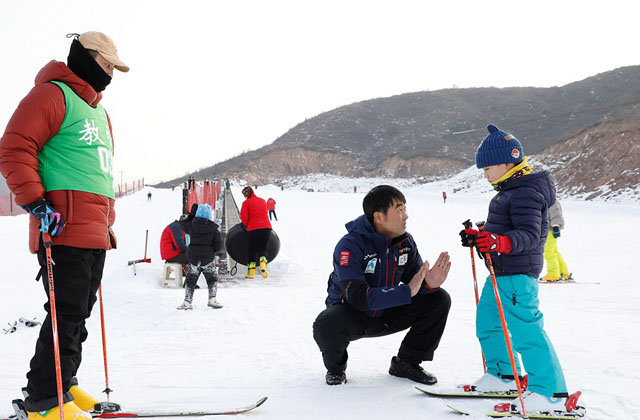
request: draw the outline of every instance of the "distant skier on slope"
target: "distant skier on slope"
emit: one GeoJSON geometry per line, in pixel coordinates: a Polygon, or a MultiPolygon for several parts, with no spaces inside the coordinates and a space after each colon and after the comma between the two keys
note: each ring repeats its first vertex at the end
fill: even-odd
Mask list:
{"type": "MultiPolygon", "coordinates": [[[[543,316],[539,309],[538,278],[543,265],[543,251],[548,229],[548,207],[555,202],[555,186],[548,172],[532,173],[521,144],[515,137],[493,125],[488,125],[489,132],[476,153],[476,166],[484,170],[484,176],[498,193],[491,201],[487,220],[483,230],[479,232],[470,228],[463,230],[463,246],[475,245],[483,253],[491,253],[506,320],[515,350],[520,354],[528,373],[528,390],[523,394],[527,414],[565,411],[565,400],[568,396],[564,375],[554,348],[543,327],[543,316]]],[[[490,277],[486,281],[477,309],[476,330],[486,361],[487,373],[471,385],[478,391],[517,391],[490,277]]],[[[521,413],[520,401],[516,399],[511,404],[512,413],[521,413]]],[[[518,372],[522,371],[517,357],[515,357],[518,372]]]]}
{"type": "Polygon", "coordinates": [[[569,270],[565,261],[559,251],[557,245],[557,240],[560,236],[560,231],[564,229],[564,221],[562,207],[558,199],[555,204],[549,208],[549,223],[551,227],[548,234],[544,250],[544,256],[547,267],[547,273],[542,279],[548,281],[569,280],[570,276],[569,270]]]}
{"type": "Polygon", "coordinates": [[[277,222],[278,220],[275,209],[276,202],[273,198],[269,197],[267,201],[267,207],[270,221],[272,220],[272,216],[273,216],[277,222]]]}
{"type": "Polygon", "coordinates": [[[218,226],[213,220],[212,207],[208,204],[193,204],[189,216],[180,224],[190,237],[187,254],[188,265],[185,283],[185,297],[183,302],[177,309],[189,310],[193,308],[193,297],[197,281],[201,273],[205,276],[208,287],[208,306],[215,308],[220,308],[224,306],[217,301],[217,279],[215,256],[223,251],[223,247],[220,232],[218,226]]]}
{"type": "Polygon", "coordinates": [[[409,328],[396,356],[392,357],[389,374],[429,385],[437,383],[436,377],[422,368],[419,363],[433,360],[434,354],[444,330],[450,307],[450,296],[441,286],[446,279],[451,264],[447,252],[442,252],[431,269],[428,261],[423,263],[413,238],[406,230],[406,201],[404,195],[392,186],[380,185],[368,192],[363,201],[364,214],[346,225],[348,232],[338,243],[334,250],[333,261],[334,270],[329,279],[326,309],[318,315],[313,325],[313,335],[320,349],[327,372],[325,378],[328,385],[346,384],[347,348],[350,342],[365,337],[378,337],[396,333],[409,328]]]}
{"type": "MultiPolygon", "coordinates": [[[[59,304],[57,312],[57,333],[60,352],[60,371],[64,398],[62,413],[66,420],[92,418],[88,412],[99,401],[78,387],[76,376],[82,357],[82,345],[87,338],[86,321],[90,316],[102,278],[106,251],[117,246],[112,228],[115,218],[115,198],[111,168],[113,153],[111,122],[101,103],[102,93],[112,79],[115,69],[126,73],[130,68],[118,59],[115,43],[103,33],[87,32],[80,35],[74,33],[66,64],[52,59],[36,76],[36,84],[18,106],[10,120],[0,143],[0,169],[18,204],[30,214],[29,244],[31,253],[38,253],[44,288],[48,291],[48,279],[42,233],[50,233],[53,243],[51,249],[56,300],[59,304]]],[[[50,301],[45,304],[47,315],[42,325],[27,377],[25,406],[29,420],[53,420],[61,417],[58,395],[50,301]]]]}

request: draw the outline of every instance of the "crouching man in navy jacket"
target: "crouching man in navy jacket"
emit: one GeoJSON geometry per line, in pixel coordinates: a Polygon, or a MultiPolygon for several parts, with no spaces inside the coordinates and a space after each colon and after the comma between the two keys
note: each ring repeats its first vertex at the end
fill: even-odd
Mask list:
{"type": "Polygon", "coordinates": [[[412,236],[406,232],[407,215],[404,195],[396,188],[382,184],[372,189],[363,200],[364,215],[346,224],[348,233],[338,242],[333,255],[334,270],[329,278],[327,308],[319,314],[313,325],[314,338],[320,348],[327,371],[326,380],[328,385],[346,384],[347,348],[350,342],[365,337],[379,337],[395,333],[409,328],[397,354],[392,358],[389,374],[406,378],[425,384],[434,384],[438,381],[434,375],[422,369],[421,361],[431,361],[444,330],[450,306],[450,296],[442,287],[450,268],[449,254],[443,251],[432,268],[428,261],[423,262],[412,236]]]}

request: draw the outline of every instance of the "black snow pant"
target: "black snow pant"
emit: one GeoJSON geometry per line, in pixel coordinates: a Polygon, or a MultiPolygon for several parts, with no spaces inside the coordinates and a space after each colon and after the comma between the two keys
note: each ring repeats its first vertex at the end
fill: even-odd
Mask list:
{"type": "Polygon", "coordinates": [[[414,364],[433,360],[434,352],[438,346],[445,327],[451,303],[449,294],[442,288],[430,294],[419,294],[413,297],[410,304],[386,309],[379,318],[373,318],[345,303],[332,305],[319,314],[313,325],[313,336],[322,353],[324,364],[328,372],[339,373],[346,370],[348,355],[347,348],[350,342],[363,338],[386,336],[410,328],[400,346],[398,357],[407,362],[414,364]]]}
{"type": "Polygon", "coordinates": [[[272,219],[272,215],[274,217],[277,222],[278,220],[275,210],[269,210],[268,213],[270,222],[272,219]]]}
{"type": "MultiPolygon", "coordinates": [[[[201,273],[204,275],[209,289],[215,292],[217,289],[217,283],[218,279],[215,270],[216,268],[215,261],[211,261],[208,263],[203,265],[201,261],[197,261],[196,263],[192,262],[188,264],[185,282],[185,288],[194,289],[201,273]]],[[[216,296],[214,292],[212,296],[216,296]]]]}
{"type": "MultiPolygon", "coordinates": [[[[82,361],[82,344],[86,341],[88,334],[85,324],[97,299],[96,294],[101,282],[105,260],[106,251],[99,249],[86,249],[57,245],[51,248],[53,263],[53,277],[61,367],[62,385],[65,396],[65,401],[74,399],[67,393],[82,361]]],[[[30,363],[30,370],[27,374],[27,390],[29,397],[24,401],[27,411],[43,411],[58,406],[52,324],[50,310],[48,278],[46,267],[42,279],[48,302],[43,307],[48,314],[42,324],[36,346],[35,353],[30,363]]],[[[38,255],[39,262],[46,264],[45,250],[41,245],[38,255]]]]}
{"type": "Polygon", "coordinates": [[[251,262],[259,263],[259,258],[262,256],[266,257],[267,253],[267,247],[271,232],[272,229],[268,228],[263,229],[259,229],[248,231],[249,238],[249,242],[248,261],[251,262]]]}

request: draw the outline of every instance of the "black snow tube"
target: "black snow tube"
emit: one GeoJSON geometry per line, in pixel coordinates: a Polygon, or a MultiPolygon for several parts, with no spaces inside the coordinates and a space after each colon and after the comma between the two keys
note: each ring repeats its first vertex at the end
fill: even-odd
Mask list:
{"type": "MultiPolygon", "coordinates": [[[[225,246],[227,251],[231,258],[239,264],[246,266],[249,262],[247,257],[249,249],[249,236],[242,224],[237,224],[227,231],[225,242],[225,246]]],[[[280,247],[280,241],[278,236],[273,229],[271,233],[267,246],[267,260],[270,264],[275,259],[278,254],[280,247]]]]}

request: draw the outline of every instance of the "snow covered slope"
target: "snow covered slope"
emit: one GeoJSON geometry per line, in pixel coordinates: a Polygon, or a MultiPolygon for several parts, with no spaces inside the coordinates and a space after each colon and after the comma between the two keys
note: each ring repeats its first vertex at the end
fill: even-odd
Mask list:
{"type": "MultiPolygon", "coordinates": [[[[324,385],[324,369],[318,348],[312,338],[311,325],[323,306],[333,247],[345,231],[343,224],[361,214],[361,202],[372,181],[323,178],[299,188],[260,187],[255,193],[264,198],[275,197],[279,220],[273,224],[281,240],[280,254],[270,267],[270,279],[245,280],[241,271],[235,279],[220,281],[218,297],[225,307],[217,311],[206,306],[206,288],[196,290],[194,311],[176,311],[184,291],[159,287],[162,266],[158,245],[161,231],[180,214],[180,191],[145,189],[138,194],[118,200],[116,230],[119,248],[108,253],[103,286],[105,304],[111,399],[130,409],[171,408],[194,409],[221,408],[244,405],[266,395],[270,401],[246,417],[265,419],[379,419],[398,418],[449,419],[453,416],[445,406],[445,401],[427,397],[413,389],[414,383],[387,375],[388,366],[404,335],[356,341],[349,347],[348,385],[335,387],[324,385]],[[145,230],[149,229],[149,254],[153,263],[137,265],[137,276],[126,261],[143,257],[145,230]],[[153,190],[153,201],[147,203],[147,190],[153,190]],[[357,183],[359,194],[351,193],[357,183]]],[[[637,396],[640,355],[640,292],[636,261],[640,247],[638,204],[563,201],[567,225],[558,245],[578,281],[601,282],[597,285],[541,285],[540,294],[547,330],[562,361],[570,391],[581,389],[592,418],[633,418],[640,408],[637,396]]],[[[415,236],[423,258],[434,261],[440,251],[448,249],[454,263],[445,286],[453,301],[448,325],[434,361],[422,365],[438,376],[441,387],[472,380],[482,373],[480,351],[474,331],[474,302],[469,251],[458,244],[462,220],[484,220],[492,193],[485,183],[454,194],[450,185],[441,183],[402,187],[408,199],[409,231],[415,236]],[[441,196],[443,188],[449,193],[446,205],[441,196]]],[[[35,283],[36,259],[27,252],[27,215],[0,218],[0,249],[1,263],[0,324],[4,326],[20,317],[43,319],[44,294],[41,283],[35,283]]],[[[11,413],[10,399],[19,398],[39,329],[20,328],[13,334],[0,334],[0,414],[11,413]]],[[[84,388],[98,396],[105,389],[98,305],[88,323],[89,334],[79,378],[84,388]]],[[[481,411],[491,403],[473,402],[470,408],[481,411]]],[[[478,267],[480,284],[488,272],[478,267]]],[[[240,204],[239,188],[233,187],[234,195],[240,204]]]]}

